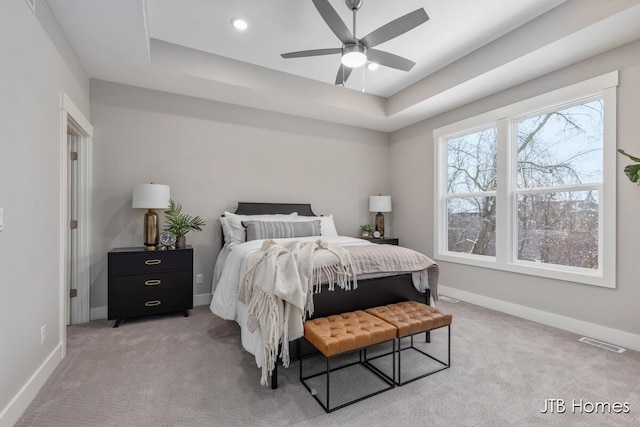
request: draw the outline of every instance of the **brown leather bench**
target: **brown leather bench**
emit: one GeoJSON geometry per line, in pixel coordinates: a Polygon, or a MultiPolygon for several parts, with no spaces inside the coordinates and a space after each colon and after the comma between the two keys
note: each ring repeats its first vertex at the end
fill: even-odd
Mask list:
{"type": "MultiPolygon", "coordinates": [[[[408,301],[367,309],[366,312],[375,316],[395,327],[398,341],[397,351],[398,357],[398,372],[396,384],[401,385],[435,373],[450,367],[451,349],[451,339],[450,326],[452,322],[452,315],[444,313],[437,309],[422,303],[414,301],[408,301]],[[446,363],[415,347],[413,339],[414,335],[425,332],[429,332],[446,326],[448,330],[448,338],[447,359],[446,363]],[[439,363],[442,367],[435,369],[404,382],[402,382],[402,370],[401,357],[402,351],[412,349],[430,358],[439,363]],[[410,345],[402,349],[401,340],[406,337],[410,337],[410,345]]],[[[375,358],[387,356],[391,353],[375,357],[375,358]]]]}
{"type": "Polygon", "coordinates": [[[395,387],[395,357],[393,361],[393,372],[391,377],[387,376],[371,366],[367,361],[366,348],[375,344],[391,342],[392,346],[392,353],[395,353],[395,342],[397,335],[396,327],[373,315],[362,311],[357,311],[310,320],[304,323],[304,338],[317,348],[326,359],[326,367],[325,371],[305,377],[303,375],[303,358],[300,359],[300,380],[323,408],[327,413],[383,392],[395,387]],[[389,386],[382,389],[344,403],[332,408],[330,402],[330,392],[331,388],[330,373],[359,363],[381,379],[389,386]],[[326,373],[326,404],[321,401],[315,389],[307,385],[307,380],[326,373]],[[331,361],[334,357],[356,351],[360,352],[358,361],[331,369],[331,361]]]}

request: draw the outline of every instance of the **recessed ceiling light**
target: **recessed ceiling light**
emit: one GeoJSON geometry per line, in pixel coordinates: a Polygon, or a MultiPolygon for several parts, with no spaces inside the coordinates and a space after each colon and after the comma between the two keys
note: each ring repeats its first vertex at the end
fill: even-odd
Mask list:
{"type": "Polygon", "coordinates": [[[245,31],[248,27],[248,23],[244,20],[240,18],[234,18],[232,19],[231,20],[231,25],[235,28],[241,31],[245,31]]]}
{"type": "Polygon", "coordinates": [[[372,71],[374,71],[378,69],[379,68],[379,64],[374,62],[370,62],[367,64],[367,68],[372,71]]]}

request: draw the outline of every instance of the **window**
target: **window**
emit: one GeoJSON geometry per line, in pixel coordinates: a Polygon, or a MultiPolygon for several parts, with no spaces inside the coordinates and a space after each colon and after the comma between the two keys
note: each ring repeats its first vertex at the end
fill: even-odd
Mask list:
{"type": "Polygon", "coordinates": [[[609,287],[615,287],[615,99],[617,73],[612,73],[435,130],[436,152],[436,258],[444,260],[609,287]]]}
{"type": "Polygon", "coordinates": [[[448,159],[447,168],[447,246],[449,251],[482,255],[495,256],[496,202],[496,180],[497,128],[489,128],[446,139],[448,159]]]}

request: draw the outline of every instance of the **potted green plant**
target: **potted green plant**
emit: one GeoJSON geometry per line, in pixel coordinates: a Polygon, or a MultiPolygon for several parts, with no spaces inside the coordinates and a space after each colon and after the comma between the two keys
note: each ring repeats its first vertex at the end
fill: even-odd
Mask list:
{"type": "Polygon", "coordinates": [[[361,237],[368,237],[373,233],[374,229],[373,225],[369,224],[364,224],[366,225],[361,225],[361,237]]]}
{"type": "Polygon", "coordinates": [[[177,249],[182,249],[186,247],[186,234],[190,231],[202,231],[202,227],[206,225],[203,219],[198,216],[193,217],[189,215],[182,213],[182,205],[171,199],[169,201],[169,208],[164,213],[165,226],[164,230],[173,233],[176,237],[176,241],[175,245],[177,249]]]}
{"type": "Polygon", "coordinates": [[[637,164],[628,165],[624,168],[624,172],[627,177],[633,182],[640,185],[640,158],[635,156],[630,155],[621,149],[616,150],[622,154],[634,161],[637,164]]]}

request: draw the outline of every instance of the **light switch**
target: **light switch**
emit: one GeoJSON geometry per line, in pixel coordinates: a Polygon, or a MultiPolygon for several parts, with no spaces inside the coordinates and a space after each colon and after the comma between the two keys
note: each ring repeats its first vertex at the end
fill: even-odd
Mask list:
{"type": "Polygon", "coordinates": [[[0,232],[3,231],[3,210],[4,209],[0,208],[0,232]]]}

